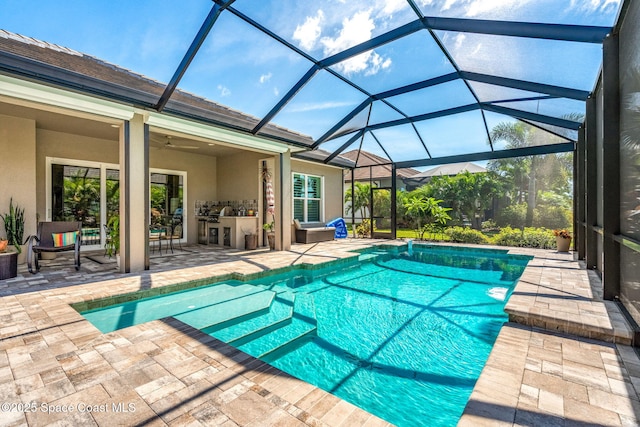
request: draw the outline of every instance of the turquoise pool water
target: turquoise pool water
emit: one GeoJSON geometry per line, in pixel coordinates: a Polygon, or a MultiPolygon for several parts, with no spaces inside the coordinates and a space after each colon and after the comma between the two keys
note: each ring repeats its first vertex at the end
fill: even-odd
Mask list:
{"type": "Polygon", "coordinates": [[[359,262],[338,269],[334,267],[317,271],[295,270],[254,280],[249,283],[233,280],[185,291],[125,303],[81,313],[102,331],[106,332],[164,317],[173,316],[291,374],[332,393],[398,426],[430,425],[435,426],[455,425],[482,369],[502,324],[508,318],[503,310],[506,299],[529,259],[497,251],[415,245],[410,255],[405,248],[386,251],[374,250],[361,253],[359,262]]]}

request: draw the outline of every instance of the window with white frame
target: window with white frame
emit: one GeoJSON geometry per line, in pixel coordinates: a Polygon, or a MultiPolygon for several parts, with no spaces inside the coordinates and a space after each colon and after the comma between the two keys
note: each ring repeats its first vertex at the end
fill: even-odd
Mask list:
{"type": "Polygon", "coordinates": [[[324,208],[323,201],[323,178],[319,176],[315,176],[298,173],[293,173],[293,218],[303,222],[321,222],[323,219],[324,208]]]}

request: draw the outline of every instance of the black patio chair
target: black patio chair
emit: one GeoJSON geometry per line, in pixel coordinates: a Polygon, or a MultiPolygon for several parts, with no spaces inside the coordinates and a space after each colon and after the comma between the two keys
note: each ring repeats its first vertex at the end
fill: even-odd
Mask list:
{"type": "Polygon", "coordinates": [[[38,222],[37,234],[29,237],[28,244],[27,261],[29,273],[36,274],[40,269],[38,260],[40,253],[47,252],[53,253],[74,251],[74,262],[76,271],[80,269],[80,253],[82,233],[82,223],[78,221],[54,221],[50,222],[38,222]]]}

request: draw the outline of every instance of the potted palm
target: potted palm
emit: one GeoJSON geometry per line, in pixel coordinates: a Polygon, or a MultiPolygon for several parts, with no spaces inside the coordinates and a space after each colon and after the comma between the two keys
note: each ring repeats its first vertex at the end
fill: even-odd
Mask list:
{"type": "Polygon", "coordinates": [[[556,239],[557,251],[560,252],[568,252],[570,247],[572,239],[570,233],[565,229],[560,230],[553,230],[554,235],[556,239]]]}
{"type": "Polygon", "coordinates": [[[118,266],[120,265],[119,255],[120,235],[119,237],[120,228],[119,219],[119,215],[114,215],[109,218],[107,223],[107,227],[108,233],[105,244],[106,255],[110,258],[115,255],[118,266]]]}
{"type": "Polygon", "coordinates": [[[8,244],[14,246],[15,250],[18,254],[18,264],[24,264],[26,261],[26,255],[24,233],[25,219],[24,208],[21,208],[18,204],[14,205],[11,197],[9,207],[9,212],[0,215],[3,220],[8,244]]]}
{"type": "Polygon", "coordinates": [[[263,228],[267,233],[267,237],[269,245],[270,250],[274,250],[275,248],[275,232],[274,234],[275,222],[273,221],[269,223],[264,223],[263,228]]]}

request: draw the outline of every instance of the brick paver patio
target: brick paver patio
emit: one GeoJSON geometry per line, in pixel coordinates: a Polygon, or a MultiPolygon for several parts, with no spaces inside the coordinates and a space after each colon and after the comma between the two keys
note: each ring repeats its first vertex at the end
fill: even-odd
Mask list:
{"type": "MultiPolygon", "coordinates": [[[[288,252],[251,251],[245,252],[191,246],[182,254],[152,258],[149,273],[123,275],[116,272],[113,264],[99,264],[84,258],[80,273],[64,257],[44,263],[40,274],[32,276],[21,267],[17,278],[0,282],[0,403],[4,403],[0,417],[0,425],[119,425],[330,426],[389,425],[384,421],[332,395],[292,377],[174,319],[157,320],[103,335],[68,304],[236,272],[251,273],[301,263],[314,264],[355,255],[348,251],[377,243],[370,240],[348,240],[295,246],[288,252]]],[[[598,291],[599,280],[575,263],[571,254],[513,248],[512,252],[534,255],[507,306],[512,322],[504,325],[459,425],[604,425],[621,426],[638,425],[640,405],[636,388],[640,386],[640,360],[628,344],[632,333],[614,303],[603,302],[598,291]]]]}

